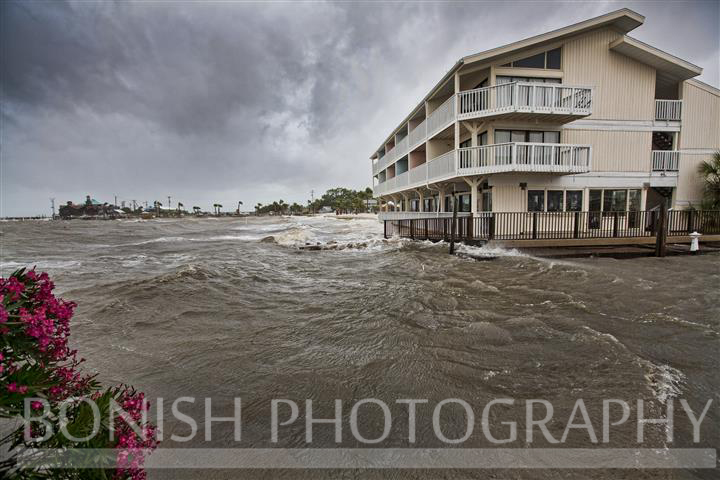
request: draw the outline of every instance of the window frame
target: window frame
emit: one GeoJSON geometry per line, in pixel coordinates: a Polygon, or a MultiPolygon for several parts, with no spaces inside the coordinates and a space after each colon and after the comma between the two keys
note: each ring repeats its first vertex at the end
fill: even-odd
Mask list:
{"type": "Polygon", "coordinates": [[[517,59],[499,66],[502,68],[523,68],[532,69],[555,70],[562,70],[562,63],[563,57],[562,46],[560,46],[555,48],[517,59]],[[542,67],[535,66],[515,65],[519,62],[526,61],[538,57],[542,55],[542,67]],[[549,67],[549,57],[551,52],[558,52],[558,67],[549,67]]]}
{"type": "MultiPolygon", "coordinates": [[[[531,189],[527,188],[527,212],[546,212],[546,200],[545,189],[531,189]],[[539,210],[534,208],[531,210],[530,205],[531,207],[531,194],[534,192],[541,192],[541,197],[540,201],[541,205],[539,210]]],[[[533,205],[537,205],[537,203],[533,201],[533,205]]]]}
{"type": "Polygon", "coordinates": [[[546,200],[546,210],[544,211],[551,212],[564,212],[565,194],[565,190],[547,189],[545,194],[546,200]],[[559,207],[561,208],[550,210],[550,202],[551,194],[555,197],[558,193],[560,194],[559,207]]]}

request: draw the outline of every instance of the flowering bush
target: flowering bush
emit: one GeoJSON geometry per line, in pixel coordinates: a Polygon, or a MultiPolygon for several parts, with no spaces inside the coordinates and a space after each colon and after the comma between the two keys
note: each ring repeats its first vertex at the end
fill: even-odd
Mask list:
{"type": "Polygon", "coordinates": [[[155,427],[144,419],[149,405],[143,394],[126,385],[102,389],[93,376],[84,373],[78,368],[83,360],[78,358],[77,351],[69,348],[70,323],[76,304],[55,297],[52,292],[55,286],[46,273],[22,269],[15,272],[7,279],[0,277],[0,418],[16,419],[22,416],[26,419],[28,410],[43,421],[24,421],[22,425],[0,440],[0,451],[10,450],[5,460],[0,461],[0,476],[20,478],[48,476],[42,467],[28,468],[26,462],[35,455],[40,462],[43,448],[64,451],[70,449],[114,449],[114,465],[103,464],[101,454],[94,458],[82,457],[82,468],[73,462],[63,464],[62,478],[145,479],[143,465],[145,454],[157,447],[155,427]],[[88,462],[96,461],[97,468],[87,469],[88,462]]]}

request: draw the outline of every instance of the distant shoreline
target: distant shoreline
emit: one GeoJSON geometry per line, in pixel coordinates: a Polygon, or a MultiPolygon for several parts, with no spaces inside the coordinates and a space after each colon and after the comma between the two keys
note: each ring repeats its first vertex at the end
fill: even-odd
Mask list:
{"type": "Polygon", "coordinates": [[[229,218],[234,219],[244,218],[287,217],[321,217],[334,218],[346,220],[359,219],[376,219],[378,214],[370,213],[346,214],[325,213],[307,214],[279,215],[268,214],[243,213],[239,214],[217,215],[182,215],[164,216],[148,215],[144,216],[140,215],[116,216],[93,216],[62,218],[57,216],[54,218],[47,216],[7,217],[0,217],[0,222],[42,221],[103,221],[126,220],[153,220],[176,219],[206,219],[210,218],[219,219],[229,218]]]}

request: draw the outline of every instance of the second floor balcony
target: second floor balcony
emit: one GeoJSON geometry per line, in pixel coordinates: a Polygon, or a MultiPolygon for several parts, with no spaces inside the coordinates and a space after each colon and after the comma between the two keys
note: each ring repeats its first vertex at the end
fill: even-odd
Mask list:
{"type": "Polygon", "coordinates": [[[590,171],[591,161],[591,146],[584,145],[515,142],[457,149],[447,152],[375,186],[374,191],[375,196],[394,193],[460,177],[509,172],[528,172],[566,174],[585,173],[590,171]]]}

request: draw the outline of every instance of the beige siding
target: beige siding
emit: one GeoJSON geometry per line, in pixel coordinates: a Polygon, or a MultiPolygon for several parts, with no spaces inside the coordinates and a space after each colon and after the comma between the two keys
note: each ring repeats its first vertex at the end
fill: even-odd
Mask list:
{"type": "Polygon", "coordinates": [[[683,207],[691,204],[698,205],[702,199],[703,191],[703,181],[697,173],[698,165],[704,161],[711,160],[712,154],[680,154],[680,169],[678,173],[678,181],[675,199],[676,206],[683,207]]]}
{"type": "Polygon", "coordinates": [[[593,113],[589,118],[598,119],[641,120],[653,120],[654,115],[655,69],[609,49],[609,44],[622,35],[606,27],[577,37],[565,43],[563,50],[563,69],[564,73],[563,84],[594,86],[593,113]]]}
{"type": "Polygon", "coordinates": [[[696,85],[690,82],[684,82],[682,95],[683,99],[682,125],[681,129],[680,149],[696,148],[707,149],[707,148],[720,149],[720,95],[707,89],[696,85]]]}
{"type": "Polygon", "coordinates": [[[500,212],[525,211],[526,209],[524,198],[525,191],[521,190],[518,184],[513,185],[497,185],[492,187],[492,201],[493,211],[500,212]]]}
{"type": "MultiPolygon", "coordinates": [[[[699,86],[691,82],[684,82],[682,89],[683,107],[680,140],[680,150],[687,150],[698,149],[703,150],[711,150],[720,149],[720,93],[711,88],[699,86]]],[[[698,166],[703,162],[712,159],[712,153],[695,154],[683,153],[680,157],[680,167],[676,197],[676,204],[681,207],[690,204],[697,204],[702,200],[703,182],[697,171],[698,166]]]]}
{"type": "Polygon", "coordinates": [[[562,143],[581,144],[588,144],[592,146],[592,160],[591,171],[600,172],[615,172],[619,171],[636,172],[650,172],[651,166],[652,132],[645,132],[586,130],[564,130],[562,134],[562,143]]]}

